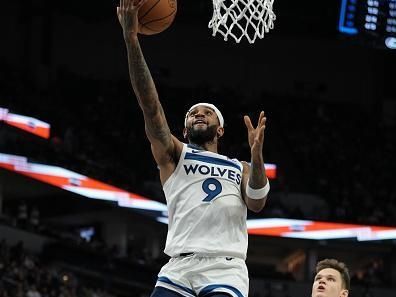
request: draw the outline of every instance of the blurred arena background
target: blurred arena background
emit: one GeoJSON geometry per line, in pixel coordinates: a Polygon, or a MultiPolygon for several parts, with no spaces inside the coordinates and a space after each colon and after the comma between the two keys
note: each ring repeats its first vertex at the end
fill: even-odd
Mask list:
{"type": "MultiPolygon", "coordinates": [[[[248,213],[253,225],[274,219],[296,237],[270,229],[271,235],[251,228],[247,263],[251,272],[251,297],[309,297],[314,266],[317,260],[332,256],[347,263],[351,270],[352,280],[351,296],[378,297],[395,296],[396,288],[396,132],[396,49],[392,49],[396,34],[396,2],[392,0],[372,0],[275,1],[275,29],[254,44],[228,42],[212,37],[207,26],[212,8],[211,1],[179,1],[177,15],[172,27],[160,34],[140,38],[146,59],[153,74],[171,129],[181,138],[185,110],[196,100],[214,102],[224,113],[227,131],[221,147],[223,153],[245,160],[250,156],[242,114],[257,115],[257,110],[265,109],[268,119],[264,155],[266,162],[276,165],[270,198],[261,214],[248,213]],[[358,230],[350,233],[335,232],[341,225],[325,229],[319,236],[302,238],[307,225],[319,222],[351,224],[358,230]],[[387,236],[374,231],[385,227],[387,236]]],[[[156,167],[144,134],[143,120],[129,83],[126,56],[121,30],[116,17],[116,1],[81,1],[15,0],[2,3],[0,25],[0,296],[61,297],[149,296],[160,266],[168,260],[162,251],[167,229],[164,223],[163,198],[156,167]],[[33,134],[39,124],[34,119],[50,124],[50,135],[33,134]]]]}

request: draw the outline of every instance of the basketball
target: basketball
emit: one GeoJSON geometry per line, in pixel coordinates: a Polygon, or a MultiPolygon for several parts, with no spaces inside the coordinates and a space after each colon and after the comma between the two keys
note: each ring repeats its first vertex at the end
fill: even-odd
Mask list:
{"type": "Polygon", "coordinates": [[[169,27],[172,23],[175,17],[177,9],[177,0],[148,0],[139,10],[138,14],[139,24],[139,33],[146,35],[150,35],[159,33],[163,31],[169,27]]]}

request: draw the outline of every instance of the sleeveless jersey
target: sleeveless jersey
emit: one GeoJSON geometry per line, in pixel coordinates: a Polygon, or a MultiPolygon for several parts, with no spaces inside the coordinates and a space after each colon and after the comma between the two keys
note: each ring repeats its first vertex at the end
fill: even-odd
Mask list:
{"type": "Polygon", "coordinates": [[[191,252],[211,256],[228,256],[246,259],[248,240],[246,221],[247,209],[241,195],[242,165],[239,161],[216,153],[196,149],[184,144],[180,159],[175,170],[165,183],[163,188],[167,202],[169,220],[166,244],[164,252],[171,257],[176,257],[183,253],[191,252]]]}

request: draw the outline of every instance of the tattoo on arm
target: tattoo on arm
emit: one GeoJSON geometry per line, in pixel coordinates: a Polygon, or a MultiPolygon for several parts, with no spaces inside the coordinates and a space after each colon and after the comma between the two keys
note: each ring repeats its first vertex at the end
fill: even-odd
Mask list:
{"type": "Polygon", "coordinates": [[[264,171],[263,162],[259,161],[261,162],[252,162],[250,170],[250,184],[251,184],[253,188],[260,188],[264,186],[266,180],[264,176],[264,171]]]}
{"type": "Polygon", "coordinates": [[[148,109],[149,113],[154,111],[152,110],[155,106],[158,100],[158,95],[151,75],[145,60],[138,41],[127,43],[128,53],[128,63],[131,83],[134,90],[137,96],[140,105],[144,110],[148,109]]]}
{"type": "Polygon", "coordinates": [[[145,120],[147,134],[165,144],[170,142],[171,134],[167,124],[164,112],[160,103],[154,82],[145,60],[138,41],[134,39],[134,41],[127,42],[128,58],[128,63],[131,83],[140,106],[143,111],[145,120]]]}
{"type": "Polygon", "coordinates": [[[145,114],[145,122],[146,126],[145,127],[147,135],[149,135],[153,138],[158,139],[161,143],[165,144],[171,141],[171,133],[169,128],[167,124],[166,125],[165,115],[163,110],[161,106],[159,113],[160,111],[160,119],[164,119],[164,121],[158,120],[157,118],[148,116],[147,118],[145,114]]]}

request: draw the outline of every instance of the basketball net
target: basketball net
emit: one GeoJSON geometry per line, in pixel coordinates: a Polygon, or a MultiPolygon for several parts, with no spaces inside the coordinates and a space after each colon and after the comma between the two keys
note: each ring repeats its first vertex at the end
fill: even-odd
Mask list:
{"type": "Polygon", "coordinates": [[[276,17],[272,9],[274,0],[213,0],[213,16],[209,23],[208,27],[211,28],[214,36],[218,33],[222,34],[226,42],[230,35],[238,44],[244,36],[248,39],[249,43],[254,43],[257,38],[262,39],[265,33],[268,33],[270,29],[273,29],[276,17]]]}

